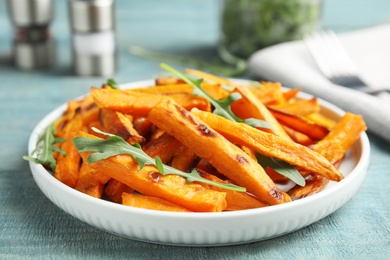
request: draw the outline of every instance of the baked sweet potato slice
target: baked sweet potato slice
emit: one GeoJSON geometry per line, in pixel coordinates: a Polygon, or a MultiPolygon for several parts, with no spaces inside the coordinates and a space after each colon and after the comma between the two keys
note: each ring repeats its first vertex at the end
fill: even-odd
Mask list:
{"type": "MultiPolygon", "coordinates": [[[[176,175],[161,175],[158,171],[157,167],[153,165],[145,165],[141,170],[135,158],[130,155],[117,155],[96,162],[90,163],[90,167],[94,168],[97,172],[101,172],[123,183],[144,195],[161,198],[172,202],[182,206],[190,210],[200,212],[218,212],[224,210],[226,206],[226,193],[212,190],[202,185],[195,183],[187,183],[183,177],[176,175]]],[[[84,152],[80,154],[86,163],[90,152],[84,152]]],[[[86,136],[94,138],[95,137],[82,132],[78,135],[86,136]]]]}
{"type": "Polygon", "coordinates": [[[135,194],[125,192],[123,193],[122,194],[122,203],[123,205],[135,207],[140,208],[156,210],[164,211],[181,212],[191,212],[191,211],[181,206],[166,200],[160,198],[135,194]]]}
{"type": "Polygon", "coordinates": [[[101,109],[100,112],[99,119],[104,131],[121,137],[129,143],[132,144],[138,143],[141,144],[145,141],[145,138],[139,134],[134,128],[132,122],[123,114],[119,112],[105,109],[101,109]]]}
{"type": "Polygon", "coordinates": [[[66,157],[59,153],[57,157],[57,164],[54,173],[54,177],[70,187],[74,188],[77,182],[79,176],[79,172],[81,164],[81,159],[77,149],[72,142],[73,137],[75,137],[80,130],[86,130],[81,118],[80,114],[78,114],[70,121],[69,121],[63,130],[62,136],[66,141],[60,144],[62,149],[66,152],[66,157]]]}
{"type": "Polygon", "coordinates": [[[116,203],[122,203],[122,194],[123,192],[132,193],[134,190],[132,188],[125,184],[115,179],[112,179],[112,177],[105,187],[104,192],[107,197],[112,201],[116,203]]]}
{"type": "Polygon", "coordinates": [[[250,90],[264,105],[281,104],[285,103],[285,98],[283,94],[282,87],[280,82],[275,82],[261,81],[259,85],[259,87],[253,87],[249,88],[250,90]]]}
{"type": "Polygon", "coordinates": [[[306,183],[305,186],[296,186],[289,190],[288,193],[291,197],[291,198],[295,200],[310,196],[311,195],[315,194],[323,190],[329,182],[329,179],[328,179],[322,175],[318,174],[313,174],[309,177],[311,178],[306,179],[306,183]]]}
{"type": "MultiPolygon", "coordinates": [[[[221,188],[213,186],[210,186],[210,190],[211,189],[218,191],[224,191],[226,194],[227,207],[226,207],[225,211],[246,210],[247,209],[259,208],[268,206],[269,205],[262,202],[261,202],[248,193],[234,191],[232,190],[228,190],[221,188]]],[[[203,171],[200,171],[201,176],[206,179],[208,179],[215,182],[226,183],[231,183],[230,181],[226,180],[225,181],[213,175],[203,171]]]]}
{"type": "Polygon", "coordinates": [[[166,164],[171,161],[172,157],[176,154],[181,152],[184,148],[182,144],[180,142],[170,135],[166,133],[164,133],[157,138],[147,143],[142,147],[143,151],[149,155],[150,157],[155,158],[156,156],[160,157],[161,161],[165,164],[166,164]]]}
{"type": "Polygon", "coordinates": [[[76,184],[74,188],[79,191],[96,198],[102,198],[103,193],[104,189],[104,185],[110,180],[110,177],[105,174],[101,173],[98,173],[86,163],[82,163],[79,173],[79,177],[76,184]]]}
{"type": "Polygon", "coordinates": [[[215,131],[188,111],[170,99],[163,99],[157,106],[153,108],[149,114],[148,119],[157,126],[176,138],[176,139],[189,148],[200,157],[208,161],[220,172],[239,185],[244,187],[262,201],[271,205],[284,203],[290,201],[289,196],[278,188],[268,176],[257,162],[239,148],[227,140],[221,135],[215,131]]]}
{"type": "MultiPolygon", "coordinates": [[[[151,109],[158,103],[167,96],[147,93],[142,93],[135,91],[127,91],[115,89],[101,89],[92,87],[90,90],[91,95],[98,106],[103,109],[113,110],[127,114],[143,117],[147,116],[151,109]]],[[[184,94],[181,93],[168,96],[186,108],[189,109],[196,107],[202,110],[211,111],[211,104],[205,98],[193,96],[190,94],[184,94]]]]}
{"type": "Polygon", "coordinates": [[[300,167],[309,171],[323,175],[332,180],[336,181],[340,181],[343,177],[326,158],[309,148],[273,134],[261,131],[257,129],[242,123],[238,123],[230,121],[220,116],[207,112],[193,109],[191,113],[198,117],[213,129],[221,134],[233,143],[246,146],[266,156],[278,159],[286,162],[292,165],[300,167]]]}
{"type": "Polygon", "coordinates": [[[301,100],[297,100],[293,102],[290,102],[277,105],[271,105],[270,107],[279,111],[285,112],[285,113],[297,115],[301,116],[305,116],[309,115],[313,113],[319,113],[320,111],[320,106],[318,102],[317,98],[312,98],[307,100],[305,99],[301,100]]]}
{"type": "Polygon", "coordinates": [[[183,149],[175,154],[172,159],[171,164],[172,167],[185,172],[189,172],[195,165],[197,161],[198,163],[198,156],[190,149],[186,147],[183,147],[183,149]]]}
{"type": "Polygon", "coordinates": [[[304,134],[308,136],[312,139],[316,141],[323,139],[329,132],[329,129],[323,126],[310,121],[304,117],[296,115],[291,114],[271,108],[268,108],[274,116],[281,124],[304,134]]]}
{"type": "Polygon", "coordinates": [[[367,127],[361,115],[357,115],[349,112],[347,112],[337,123],[328,135],[319,142],[312,147],[312,149],[324,155],[331,163],[335,163],[342,159],[349,148],[360,138],[360,134],[365,131],[367,127]],[[335,145],[338,145],[338,149],[328,149],[335,145]],[[337,152],[332,152],[332,150],[337,152]]]}
{"type": "Polygon", "coordinates": [[[251,92],[249,88],[246,87],[236,86],[235,90],[241,94],[242,98],[237,101],[243,101],[237,104],[236,102],[232,104],[231,108],[233,112],[241,119],[254,118],[266,121],[271,125],[272,129],[264,129],[264,131],[268,131],[273,133],[284,138],[291,140],[291,139],[276,119],[263,103],[251,92]]]}
{"type": "Polygon", "coordinates": [[[136,92],[153,94],[164,95],[168,95],[181,93],[190,94],[193,92],[193,87],[187,84],[177,84],[173,85],[166,85],[143,88],[139,88],[126,90],[125,91],[133,92],[136,91],[136,92]]]}

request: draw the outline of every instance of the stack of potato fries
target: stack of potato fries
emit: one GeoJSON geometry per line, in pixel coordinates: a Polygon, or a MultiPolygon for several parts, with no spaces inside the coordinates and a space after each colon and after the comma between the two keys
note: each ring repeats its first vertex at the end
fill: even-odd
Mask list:
{"type": "Polygon", "coordinates": [[[100,88],[91,87],[90,94],[81,99],[69,101],[66,111],[54,124],[57,138],[63,138],[64,142],[56,144],[65,153],[53,152],[56,164],[53,176],[63,183],[85,194],[129,206],[158,210],[181,212],[215,212],[253,209],[291,202],[320,192],[331,181],[339,182],[345,177],[337,170],[347,151],[367,128],[362,117],[348,112],[336,121],[321,114],[321,108],[316,98],[305,100],[298,97],[299,89],[284,90],[279,82],[258,82],[246,85],[198,70],[186,69],[186,75],[197,79],[204,92],[215,101],[227,100],[233,93],[240,94],[226,107],[238,120],[234,121],[221,115],[210,98],[195,94],[193,85],[179,77],[174,76],[155,79],[155,85],[145,88],[117,89],[105,84],[100,88]],[[196,172],[201,178],[212,182],[192,181],[176,174],[167,172],[163,174],[157,164],[140,165],[134,156],[116,151],[115,155],[91,162],[87,159],[93,152],[80,149],[72,141],[78,137],[101,141],[108,140],[111,136],[119,136],[129,145],[136,145],[151,158],[159,158],[162,164],[187,173],[196,172]],[[297,172],[301,181],[284,191],[279,187],[283,184],[292,182],[292,178],[284,170],[283,165],[297,172]],[[254,126],[246,123],[249,118],[265,124],[254,126]],[[245,190],[224,188],[225,183],[245,190]],[[222,186],[209,184],[221,182],[222,186]]]}

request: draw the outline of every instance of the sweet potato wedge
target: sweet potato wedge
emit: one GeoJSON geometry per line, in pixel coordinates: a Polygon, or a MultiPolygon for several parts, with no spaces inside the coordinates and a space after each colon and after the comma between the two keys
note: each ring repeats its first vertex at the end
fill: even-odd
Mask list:
{"type": "MultiPolygon", "coordinates": [[[[226,211],[243,210],[248,209],[259,208],[264,207],[269,205],[264,203],[263,203],[258,200],[249,194],[247,193],[240,192],[229,190],[228,190],[213,186],[209,186],[211,190],[212,189],[218,191],[222,191],[226,192],[226,196],[227,206],[225,210],[226,211]]],[[[232,182],[226,180],[224,181],[213,175],[203,171],[200,171],[201,176],[212,181],[224,183],[230,183],[232,182]]]]}
{"type": "Polygon", "coordinates": [[[292,140],[272,114],[262,102],[251,92],[249,88],[246,87],[236,86],[235,90],[242,95],[242,99],[241,97],[242,102],[237,105],[235,105],[236,102],[232,104],[231,109],[236,115],[242,119],[253,118],[263,120],[269,123],[272,127],[272,129],[263,129],[264,131],[271,132],[277,135],[287,139],[292,140]]]}
{"type": "Polygon", "coordinates": [[[112,201],[118,203],[122,204],[122,194],[123,192],[132,193],[134,190],[130,187],[123,183],[115,179],[110,179],[110,180],[105,187],[104,192],[107,197],[112,201]]]}
{"type": "MultiPolygon", "coordinates": [[[[134,91],[127,91],[115,89],[101,89],[92,87],[90,90],[91,95],[98,106],[103,109],[113,110],[127,114],[131,114],[135,116],[139,116],[143,117],[147,116],[151,109],[164,98],[167,96],[147,93],[141,93],[134,91]]],[[[189,109],[196,107],[202,110],[211,111],[211,104],[205,98],[193,96],[190,94],[179,94],[168,95],[171,98],[186,108],[189,109]]]]}
{"type": "Polygon", "coordinates": [[[322,154],[333,164],[341,160],[349,148],[360,138],[360,134],[367,129],[366,125],[361,115],[357,115],[349,112],[347,112],[337,123],[328,135],[312,147],[312,149],[322,154]],[[328,149],[332,147],[336,149],[328,149]],[[337,146],[337,148],[334,147],[337,146]]]}
{"type": "Polygon", "coordinates": [[[86,163],[82,163],[79,173],[79,177],[75,186],[75,189],[88,195],[98,198],[102,198],[103,193],[104,189],[104,185],[110,180],[110,177],[105,174],[101,173],[98,173],[86,163]]]}
{"type": "Polygon", "coordinates": [[[166,200],[160,198],[135,194],[125,192],[123,193],[122,194],[122,203],[123,205],[135,207],[140,208],[156,210],[164,211],[181,212],[191,212],[191,211],[181,206],[166,200]]]}
{"type": "Polygon", "coordinates": [[[340,181],[343,177],[326,158],[309,148],[286,139],[277,136],[273,134],[267,133],[242,123],[233,122],[212,113],[194,109],[190,112],[198,117],[213,129],[221,134],[233,143],[246,146],[266,156],[282,160],[288,163],[325,176],[330,179],[336,181],[340,181]]]}
{"type": "Polygon", "coordinates": [[[183,147],[183,149],[175,154],[172,159],[171,164],[172,167],[185,172],[189,172],[191,168],[193,168],[198,160],[198,158],[196,154],[190,149],[186,147],[183,147]]]}
{"type": "Polygon", "coordinates": [[[289,196],[278,188],[266,174],[261,166],[253,159],[239,148],[227,140],[188,111],[170,99],[164,99],[157,106],[153,108],[149,114],[148,119],[157,126],[176,138],[180,142],[191,149],[194,153],[210,162],[217,170],[239,185],[244,187],[262,201],[271,205],[284,203],[290,201],[289,196]]]}
{"type": "Polygon", "coordinates": [[[142,148],[150,157],[154,158],[157,156],[159,156],[161,160],[164,164],[166,164],[171,161],[172,157],[176,154],[181,152],[184,148],[182,144],[177,140],[173,137],[166,133],[164,133],[157,138],[145,144],[142,148]]]}
{"type": "MultiPolygon", "coordinates": [[[[180,205],[190,210],[200,212],[218,212],[224,210],[226,206],[226,193],[214,191],[206,187],[196,183],[187,183],[183,177],[175,175],[161,175],[155,165],[145,165],[141,170],[135,158],[130,155],[117,155],[95,162],[89,164],[98,172],[102,172],[115,179],[123,183],[137,191],[147,196],[158,197],[180,205]]],[[[86,163],[90,152],[84,152],[80,154],[86,163]]],[[[79,135],[95,138],[95,137],[82,132],[79,135]]]]}
{"type": "Polygon", "coordinates": [[[250,90],[263,104],[268,105],[274,105],[281,104],[285,103],[285,98],[282,91],[282,87],[280,82],[275,82],[261,81],[260,83],[260,87],[255,87],[249,88],[250,90]]]}
{"type": "Polygon", "coordinates": [[[74,188],[77,182],[79,175],[81,160],[80,156],[76,148],[72,142],[73,137],[81,130],[86,130],[81,118],[80,114],[78,114],[70,121],[69,121],[63,130],[62,136],[66,141],[60,144],[62,149],[66,152],[65,158],[62,154],[58,154],[57,160],[57,164],[56,168],[54,172],[54,177],[65,184],[73,188],[74,188]]]}
{"type": "Polygon", "coordinates": [[[121,137],[129,143],[132,144],[138,143],[141,144],[145,141],[145,138],[139,134],[134,128],[132,123],[126,116],[119,112],[105,109],[101,109],[100,112],[99,119],[104,131],[121,137]]]}
{"type": "Polygon", "coordinates": [[[281,124],[304,134],[316,141],[323,139],[329,132],[329,129],[323,126],[310,121],[304,117],[296,115],[291,114],[271,108],[268,108],[274,116],[281,124]]]}
{"type": "Polygon", "coordinates": [[[291,197],[291,198],[295,200],[310,196],[319,192],[322,191],[329,182],[329,179],[319,174],[312,174],[312,176],[308,179],[306,179],[306,183],[305,186],[296,186],[289,190],[288,193],[291,197]]]}
{"type": "Polygon", "coordinates": [[[293,102],[280,104],[278,105],[271,105],[270,107],[279,111],[285,112],[285,113],[297,115],[302,116],[307,116],[313,113],[319,113],[320,111],[320,106],[316,97],[308,100],[298,100],[293,102]]]}

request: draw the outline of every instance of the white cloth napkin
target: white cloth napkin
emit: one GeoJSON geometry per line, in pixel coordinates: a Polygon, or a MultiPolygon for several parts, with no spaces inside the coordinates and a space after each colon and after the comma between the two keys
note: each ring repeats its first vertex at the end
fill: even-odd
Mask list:
{"type": "MultiPolygon", "coordinates": [[[[253,74],[265,80],[281,82],[284,86],[292,88],[301,87],[303,91],[326,100],[343,109],[363,116],[369,131],[381,137],[390,142],[390,94],[383,92],[375,96],[370,95],[351,89],[333,84],[320,72],[317,66],[305,44],[301,41],[295,41],[278,44],[258,51],[251,56],[249,60],[249,68],[253,74]]],[[[390,86],[390,23],[376,26],[346,33],[338,35],[341,42],[348,52],[355,63],[363,79],[373,88],[376,86],[390,86]]]]}

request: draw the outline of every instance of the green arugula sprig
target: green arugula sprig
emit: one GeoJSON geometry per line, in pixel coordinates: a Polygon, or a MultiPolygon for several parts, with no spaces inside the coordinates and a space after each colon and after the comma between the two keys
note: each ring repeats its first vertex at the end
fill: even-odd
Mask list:
{"type": "Polygon", "coordinates": [[[162,163],[160,158],[158,156],[154,159],[144,152],[141,148],[139,144],[133,146],[128,143],[122,138],[118,136],[103,132],[95,128],[91,128],[96,132],[108,136],[110,139],[99,139],[81,136],[75,137],[72,141],[80,153],[83,152],[92,152],[87,159],[89,163],[99,161],[120,154],[127,154],[133,156],[138,163],[141,169],[147,164],[155,165],[160,173],[164,175],[169,174],[174,174],[186,178],[187,183],[195,182],[194,181],[222,188],[241,192],[245,192],[246,188],[235,185],[222,183],[211,181],[201,177],[195,168],[190,174],[176,169],[162,163]]]}
{"type": "Polygon", "coordinates": [[[231,104],[235,101],[241,98],[240,94],[235,92],[231,94],[226,98],[222,100],[217,100],[212,97],[203,89],[201,85],[204,79],[192,79],[183,73],[180,72],[166,64],[161,64],[160,67],[172,73],[180,78],[190,85],[194,88],[193,95],[200,96],[205,98],[209,100],[214,107],[213,113],[221,116],[227,119],[232,121],[244,123],[254,127],[269,128],[273,128],[269,123],[265,121],[252,118],[243,120],[238,117],[232,112],[231,108],[231,104]]]}
{"type": "Polygon", "coordinates": [[[23,159],[29,161],[37,163],[44,165],[49,165],[52,170],[54,171],[56,167],[56,161],[53,156],[53,152],[60,152],[64,156],[66,156],[66,152],[54,144],[60,143],[66,140],[62,138],[55,138],[56,130],[54,124],[50,124],[52,125],[48,126],[43,134],[39,139],[36,148],[32,151],[31,156],[23,156],[23,159]],[[36,155],[36,157],[32,156],[36,155]]]}
{"type": "Polygon", "coordinates": [[[274,170],[280,174],[288,178],[295,183],[300,186],[305,186],[305,180],[303,176],[301,175],[297,169],[286,162],[273,158],[268,157],[256,152],[255,154],[257,159],[257,160],[261,166],[265,169],[268,167],[272,168],[274,170]]]}
{"type": "Polygon", "coordinates": [[[111,88],[115,89],[118,89],[118,86],[116,81],[114,81],[116,80],[111,78],[107,80],[107,86],[108,84],[111,88]]]}

